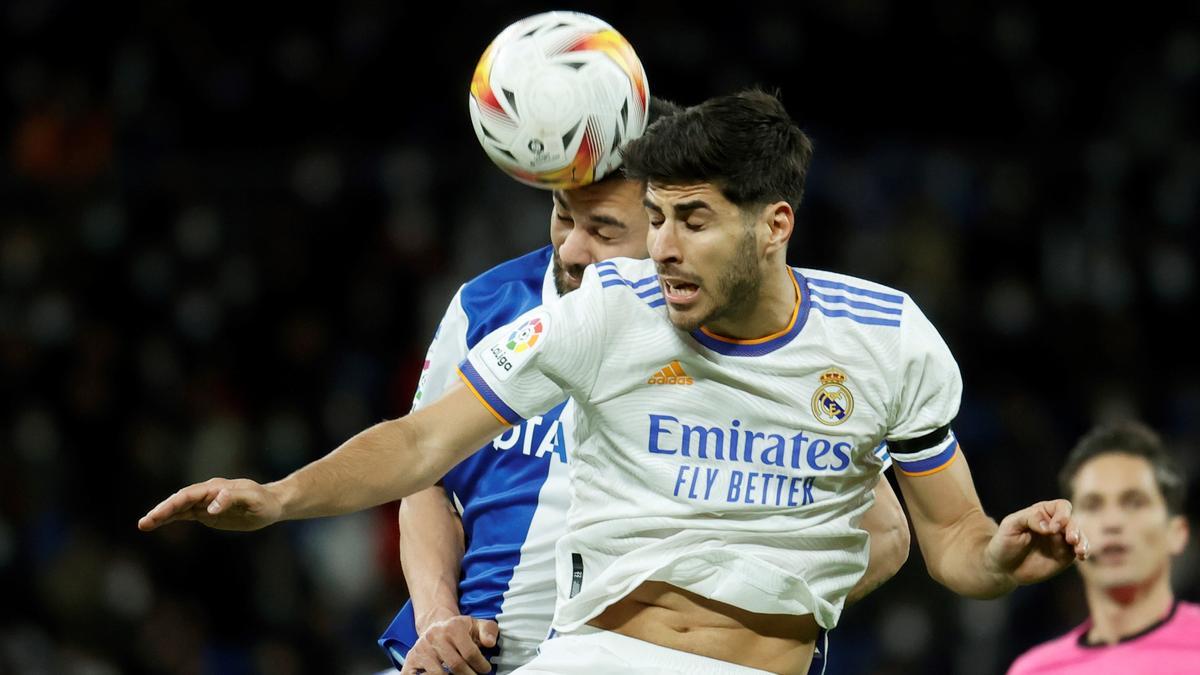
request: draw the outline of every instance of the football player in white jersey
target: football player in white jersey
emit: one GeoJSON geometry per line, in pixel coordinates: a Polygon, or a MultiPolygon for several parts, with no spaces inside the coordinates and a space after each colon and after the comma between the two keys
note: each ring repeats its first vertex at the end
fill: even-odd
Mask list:
{"type": "MultiPolygon", "coordinates": [[[[502,675],[532,659],[549,630],[554,607],[554,545],[565,531],[568,501],[565,457],[572,446],[572,434],[562,432],[574,417],[570,402],[517,425],[450,471],[440,485],[404,499],[400,509],[401,553],[411,599],[379,641],[403,673],[435,672],[443,666],[455,673],[484,673],[492,668],[502,675]]],[[[646,258],[647,220],[641,183],[624,179],[618,171],[586,187],[554,193],[550,224],[551,245],[493,268],[461,287],[445,314],[427,356],[414,409],[425,406],[458,380],[457,367],[480,338],[533,308],[578,289],[587,265],[617,257],[646,258]]],[[[870,535],[870,563],[849,597],[860,597],[893,576],[908,556],[909,536],[907,521],[891,486],[883,479],[877,485],[875,502],[861,522],[870,535]]],[[[677,112],[678,106],[652,97],[649,121],[677,112]]]]}
{"type": "Polygon", "coordinates": [[[620,259],[589,266],[578,291],[533,310],[482,339],[459,368],[463,383],[420,411],[365,429],[325,457],[274,483],[215,479],[185,487],[156,506],[138,522],[144,531],[178,520],[197,520],[211,527],[248,531],[282,520],[344,514],[404,497],[428,486],[505,429],[571,396],[577,442],[569,467],[571,501],[566,534],[557,545],[556,632],[521,673],[662,672],[805,672],[812,658],[819,627],[835,627],[849,591],[866,568],[868,535],[860,527],[879,478],[880,447],[889,448],[930,575],[964,596],[993,597],[1048,577],[1087,555],[1087,544],[1065,500],[1039,502],[995,522],[984,513],[950,425],[958,410],[962,382],[949,349],[909,296],[885,286],[833,273],[787,267],[785,258],[812,146],[775,98],[758,91],[715,98],[657,123],[624,151],[629,177],[645,180],[651,261],[620,259]]]}

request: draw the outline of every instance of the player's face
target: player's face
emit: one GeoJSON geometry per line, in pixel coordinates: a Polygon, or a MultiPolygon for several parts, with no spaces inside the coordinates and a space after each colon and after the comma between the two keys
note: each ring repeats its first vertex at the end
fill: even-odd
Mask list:
{"type": "Polygon", "coordinates": [[[551,241],[554,249],[553,270],[557,292],[562,295],[578,288],[586,265],[616,257],[646,258],[647,217],[642,202],[642,185],[638,182],[615,178],[581,188],[553,192],[554,208],[551,219],[551,241]]]}
{"type": "Polygon", "coordinates": [[[761,289],[763,268],[755,226],[738,206],[727,200],[714,185],[704,183],[684,186],[649,185],[646,190],[645,205],[651,221],[646,243],[655,262],[671,320],[676,327],[691,331],[702,325],[712,326],[715,322],[734,320],[755,307],[761,289]]]}
{"type": "Polygon", "coordinates": [[[1090,460],[1079,469],[1072,484],[1074,512],[1090,544],[1090,559],[1079,568],[1088,587],[1110,590],[1146,585],[1168,574],[1171,556],[1181,552],[1186,541],[1186,525],[1182,517],[1169,515],[1165,502],[1154,478],[1153,468],[1147,460],[1133,455],[1112,453],[1100,455],[1090,460]]]}

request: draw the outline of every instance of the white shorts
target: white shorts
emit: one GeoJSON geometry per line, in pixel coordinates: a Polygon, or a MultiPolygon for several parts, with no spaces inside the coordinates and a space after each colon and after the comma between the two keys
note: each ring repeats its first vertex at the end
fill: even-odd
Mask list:
{"type": "Polygon", "coordinates": [[[513,675],[561,675],[605,673],[638,673],[646,675],[676,675],[770,674],[765,671],[665,647],[590,626],[585,625],[571,633],[558,635],[542,643],[538,656],[529,663],[515,671],[513,675]]]}

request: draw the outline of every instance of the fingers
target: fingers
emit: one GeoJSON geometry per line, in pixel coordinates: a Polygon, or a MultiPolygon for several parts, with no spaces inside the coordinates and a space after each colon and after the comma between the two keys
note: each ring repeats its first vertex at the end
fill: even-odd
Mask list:
{"type": "Polygon", "coordinates": [[[427,641],[422,638],[410,650],[405,658],[402,675],[414,675],[418,673],[442,673],[442,668],[440,662],[427,641]]]}
{"type": "Polygon", "coordinates": [[[1060,541],[1063,545],[1061,550],[1067,557],[1082,561],[1087,559],[1089,552],[1089,542],[1073,515],[1073,509],[1070,501],[1060,499],[1039,503],[1014,514],[1015,518],[1011,524],[1016,532],[1025,531],[1038,535],[1050,537],[1061,537],[1060,541]]]}
{"type": "Polygon", "coordinates": [[[199,484],[194,484],[180,490],[158,504],[139,520],[138,527],[144,531],[150,531],[169,523],[181,520],[196,519],[203,510],[216,495],[217,487],[212,481],[199,484]]]}
{"type": "Polygon", "coordinates": [[[150,531],[169,523],[181,520],[197,520],[208,526],[223,529],[257,529],[271,522],[271,514],[264,514],[262,487],[252,481],[215,478],[203,483],[194,484],[180,490],[156,506],[138,521],[138,528],[144,531],[150,531]]]}
{"type": "Polygon", "coordinates": [[[1012,524],[1019,530],[1025,530],[1040,535],[1052,535],[1066,532],[1073,521],[1071,516],[1072,508],[1069,501],[1061,499],[1037,503],[1011,515],[1016,516],[1012,524]]]}
{"type": "Polygon", "coordinates": [[[1075,559],[1081,561],[1087,559],[1089,551],[1089,544],[1086,536],[1073,516],[1073,508],[1070,502],[1066,500],[1060,499],[1046,503],[1050,518],[1050,524],[1052,532],[1062,532],[1065,543],[1070,547],[1075,559]]]}
{"type": "Polygon", "coordinates": [[[435,639],[434,643],[438,650],[441,662],[457,675],[460,671],[465,675],[472,675],[476,673],[488,673],[491,669],[491,665],[478,646],[479,634],[479,624],[484,622],[467,616],[461,616],[446,622],[444,629],[434,638],[441,637],[441,641],[435,639]]]}
{"type": "Polygon", "coordinates": [[[1073,510],[1071,503],[1063,499],[1060,499],[1042,503],[1048,514],[1051,533],[1064,532],[1070,523],[1073,510]]]}
{"type": "Polygon", "coordinates": [[[494,647],[497,643],[499,635],[499,629],[496,621],[488,620],[480,620],[476,619],[474,626],[478,644],[484,647],[494,647]]]}
{"type": "Polygon", "coordinates": [[[1011,523],[1017,533],[1024,531],[1039,535],[1049,535],[1054,533],[1052,526],[1052,515],[1045,507],[1046,502],[1042,502],[1026,508],[1011,515],[1011,523]]]}
{"type": "Polygon", "coordinates": [[[1087,538],[1076,521],[1072,517],[1064,527],[1065,534],[1064,539],[1067,545],[1072,547],[1072,551],[1076,560],[1083,561],[1087,559],[1089,554],[1089,543],[1087,538]]]}
{"type": "Polygon", "coordinates": [[[252,508],[256,502],[256,493],[248,487],[240,485],[236,482],[230,482],[218,491],[215,497],[208,505],[206,510],[209,515],[215,516],[225,512],[234,506],[240,505],[252,508]]]}
{"type": "Polygon", "coordinates": [[[415,673],[423,671],[431,673],[449,672],[458,675],[472,675],[490,672],[493,667],[479,648],[480,643],[488,647],[494,646],[498,637],[498,625],[494,621],[474,619],[468,616],[456,616],[431,625],[412,648],[406,658],[403,673],[415,673]]]}

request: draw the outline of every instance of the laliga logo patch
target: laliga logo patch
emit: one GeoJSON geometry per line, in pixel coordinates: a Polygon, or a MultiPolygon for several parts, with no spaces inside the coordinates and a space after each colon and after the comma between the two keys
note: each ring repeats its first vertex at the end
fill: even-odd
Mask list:
{"type": "Polygon", "coordinates": [[[483,360],[490,371],[501,381],[507,381],[511,376],[529,357],[540,339],[549,328],[549,317],[544,315],[529,318],[509,334],[507,338],[501,338],[491,346],[483,360]]]}
{"type": "Polygon", "coordinates": [[[544,330],[544,326],[540,317],[535,317],[528,320],[518,328],[511,333],[507,341],[506,347],[509,351],[520,353],[532,348],[537,342],[544,330]]]}
{"type": "Polygon", "coordinates": [[[846,375],[835,368],[831,368],[820,375],[821,384],[812,397],[811,405],[814,416],[822,423],[829,426],[841,425],[852,414],[854,405],[853,396],[844,384],[846,380],[846,375]]]}

